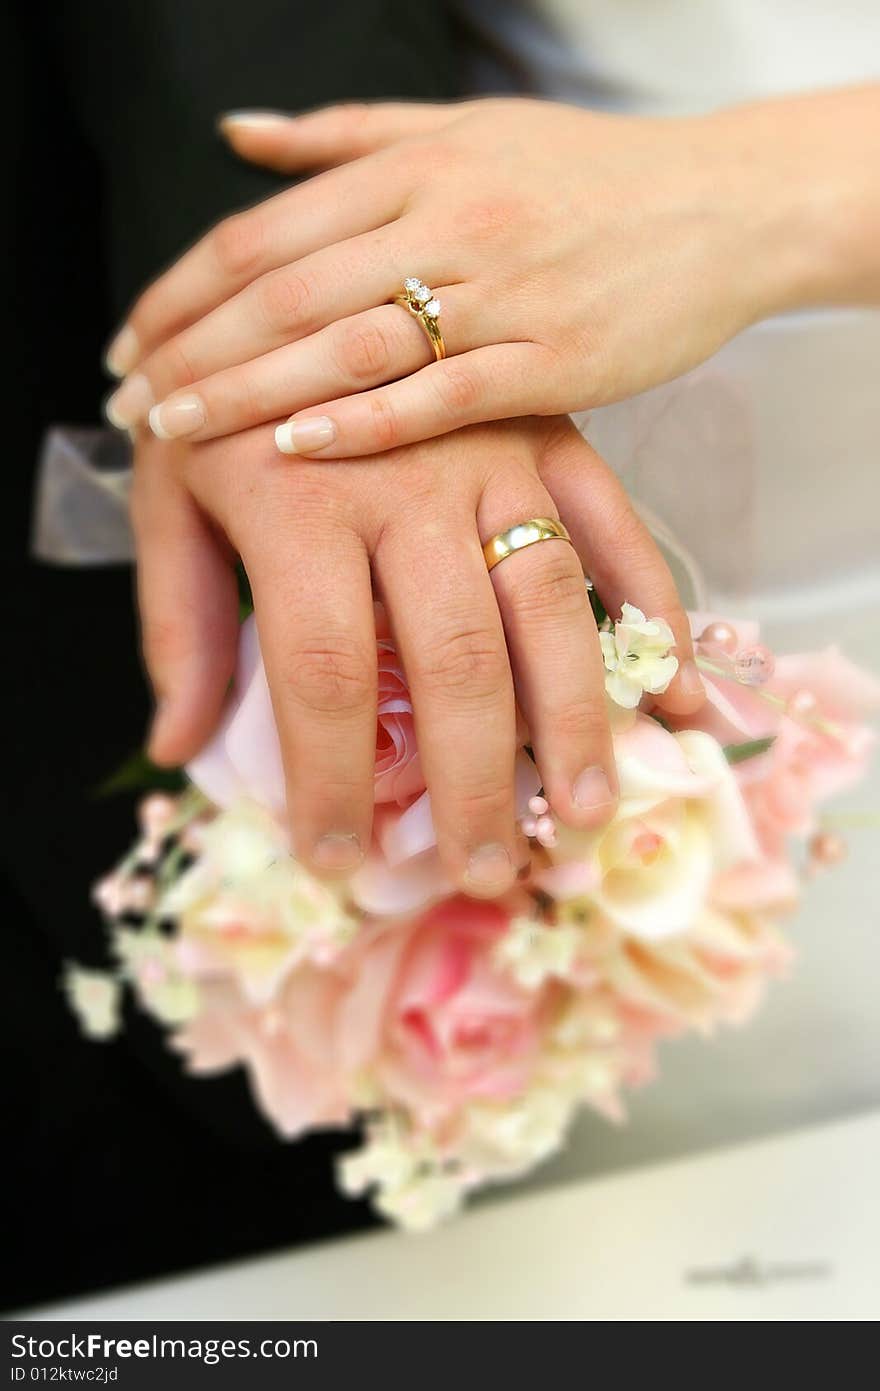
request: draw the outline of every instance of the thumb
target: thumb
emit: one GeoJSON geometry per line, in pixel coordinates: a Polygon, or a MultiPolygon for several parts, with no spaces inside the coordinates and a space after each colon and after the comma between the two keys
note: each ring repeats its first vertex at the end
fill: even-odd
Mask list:
{"type": "Polygon", "coordinates": [[[185,762],[201,749],[218,724],[236,656],[238,629],[237,587],[230,557],[190,495],[166,465],[167,444],[156,450],[146,443],[136,451],[132,514],[137,560],[137,583],[144,661],[158,703],[148,740],[148,752],[157,763],[172,766],[185,762]]]}

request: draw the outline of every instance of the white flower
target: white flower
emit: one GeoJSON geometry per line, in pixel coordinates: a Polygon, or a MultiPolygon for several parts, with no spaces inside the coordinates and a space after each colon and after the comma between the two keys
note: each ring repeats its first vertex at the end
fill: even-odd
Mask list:
{"type": "Polygon", "coordinates": [[[62,984],[69,1003],[85,1035],[94,1040],[108,1040],[119,1031],[121,988],[119,981],[109,973],[84,968],[72,963],[67,963],[64,969],[62,984]]]}
{"type": "Polygon", "coordinates": [[[546,1159],[561,1147],[579,1100],[577,1090],[565,1080],[555,1079],[550,1084],[534,1086],[521,1096],[502,1103],[474,1103],[467,1108],[464,1133],[458,1143],[464,1165],[473,1168],[481,1178],[514,1178],[546,1159]]]}
{"type": "Polygon", "coordinates": [[[120,927],[113,934],[113,949],[127,979],[132,983],[144,1008],[161,1023],[171,1026],[179,1026],[192,1020],[199,1011],[201,1001],[197,984],[177,968],[174,945],[155,931],[138,931],[120,927]]]}
{"type": "Polygon", "coordinates": [[[417,1176],[406,1185],[389,1190],[382,1190],[374,1201],[378,1211],[408,1231],[421,1232],[430,1230],[453,1215],[460,1208],[464,1193],[463,1185],[454,1175],[441,1171],[429,1171],[417,1176]]]}
{"type": "Polygon", "coordinates": [[[575,963],[581,935],[577,928],[570,926],[547,926],[543,922],[527,917],[518,917],[511,920],[507,931],[497,945],[493,954],[497,964],[508,970],[517,982],[527,989],[538,989],[549,977],[564,978],[569,976],[575,963]]]}
{"type": "Polygon", "coordinates": [[[669,651],[675,644],[674,634],[666,622],[658,618],[647,620],[642,610],[625,603],[622,608],[622,618],[615,623],[613,632],[600,632],[600,642],[607,674],[605,680],[606,692],[613,702],[628,709],[636,708],[645,692],[658,695],[667,689],[678,668],[678,660],[669,651]]]}
{"type": "Polygon", "coordinates": [[[340,887],[323,883],[290,856],[283,831],[269,814],[247,801],[239,801],[204,828],[200,858],[164,895],[159,906],[160,915],[179,919],[181,948],[192,956],[202,955],[203,963],[235,974],[248,998],[258,1003],[270,999],[286,975],[306,958],[324,966],[353,939],[359,925],[344,904],[340,887]]]}
{"type": "Polygon", "coordinates": [[[558,900],[574,899],[579,908],[592,908],[622,933],[648,942],[687,933],[702,916],[715,875],[761,859],[753,824],[734,773],[716,740],[702,731],[682,731],[673,735],[644,715],[630,733],[615,742],[621,796],[614,817],[602,827],[586,832],[560,826],[558,845],[546,852],[552,864],[538,873],[538,886],[558,900]]]}
{"type": "Polygon", "coordinates": [[[369,1189],[375,1190],[373,1201],[377,1210],[403,1228],[412,1232],[429,1230],[453,1214],[461,1206],[466,1186],[463,1177],[446,1169],[429,1136],[416,1134],[398,1125],[393,1117],[385,1114],[370,1125],[363,1149],[342,1157],[337,1164],[337,1177],[341,1190],[349,1196],[361,1195],[369,1189]]]}

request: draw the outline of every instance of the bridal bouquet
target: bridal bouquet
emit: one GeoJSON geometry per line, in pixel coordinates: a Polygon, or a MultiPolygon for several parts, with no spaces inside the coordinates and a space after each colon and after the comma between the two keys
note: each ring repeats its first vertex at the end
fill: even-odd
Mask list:
{"type": "Polygon", "coordinates": [[[529,870],[503,901],[479,901],[452,890],[437,856],[406,680],[381,612],[377,610],[379,686],[373,843],[365,865],[342,887],[318,881],[289,855],[281,757],[253,618],[243,625],[236,683],[222,727],[188,772],[191,786],[179,796],[149,795],[140,808],[140,838],[126,859],[95,891],[110,928],[113,971],[67,967],[64,986],[87,1034],[106,1039],[118,1030],[122,989],[168,1030],[169,1042],[196,1075],[244,1065],[259,1109],[286,1138],[320,1127],[360,1125],[364,1145],[339,1161],[339,1183],[349,1195],[371,1191],[378,1210],[411,1230],[428,1227],[455,1211],[469,1189],[524,1173],[559,1148],[573,1115],[586,1104],[613,1122],[623,1118],[623,1093],[652,1079],[659,1039],[743,1022],[791,955],[778,923],[796,904],[803,879],[844,852],[839,838],[817,822],[817,806],[859,778],[873,738],[861,721],[880,701],[880,687],[832,648],[814,655],[772,657],[752,623],[691,616],[709,699],[700,715],[681,722],[646,713],[646,693],[662,691],[677,667],[667,626],[626,605],[619,623],[599,616],[621,794],[615,818],[599,830],[577,833],[556,822],[526,747],[515,754],[521,826],[531,845],[529,870]]]}

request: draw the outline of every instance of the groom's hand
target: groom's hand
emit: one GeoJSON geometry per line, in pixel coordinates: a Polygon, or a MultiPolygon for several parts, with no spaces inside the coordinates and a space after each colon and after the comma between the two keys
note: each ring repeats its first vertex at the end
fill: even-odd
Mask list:
{"type": "Polygon", "coordinates": [[[694,709],[702,700],[687,623],[668,569],[612,472],[564,419],[477,427],[356,464],[291,464],[280,457],[266,427],[193,447],[138,440],[133,501],[145,659],[159,702],[150,748],[159,763],[181,763],[197,753],[216,725],[235,660],[238,627],[234,559],[240,554],[252,584],[258,626],[285,762],[290,823],[296,854],[320,872],[346,872],[356,866],[371,837],[377,674],[371,580],[388,611],[413,697],[418,738],[442,858],[455,881],[473,892],[500,893],[513,881],[519,861],[513,783],[516,696],[525,716],[545,790],[561,820],[579,828],[597,824],[613,813],[617,790],[597,634],[582,578],[586,568],[610,612],[626,600],[668,621],[676,634],[680,672],[663,701],[672,710],[694,709]],[[561,513],[575,541],[533,544],[488,572],[480,544],[520,520],[561,513]]]}

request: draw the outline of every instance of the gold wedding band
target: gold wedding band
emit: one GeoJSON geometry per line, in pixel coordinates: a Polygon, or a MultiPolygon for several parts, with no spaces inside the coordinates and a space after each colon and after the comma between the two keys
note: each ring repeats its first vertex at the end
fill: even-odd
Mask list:
{"type": "Polygon", "coordinates": [[[561,540],[571,544],[571,539],[565,527],[561,522],[547,518],[535,518],[517,524],[507,530],[492,537],[483,547],[483,553],[489,571],[514,552],[542,541],[561,540]]]}
{"type": "Polygon", "coordinates": [[[393,302],[405,308],[417,319],[431,344],[436,361],[446,357],[446,349],[439,323],[440,304],[429,287],[416,277],[408,277],[404,283],[403,291],[395,297],[393,302]]]}

